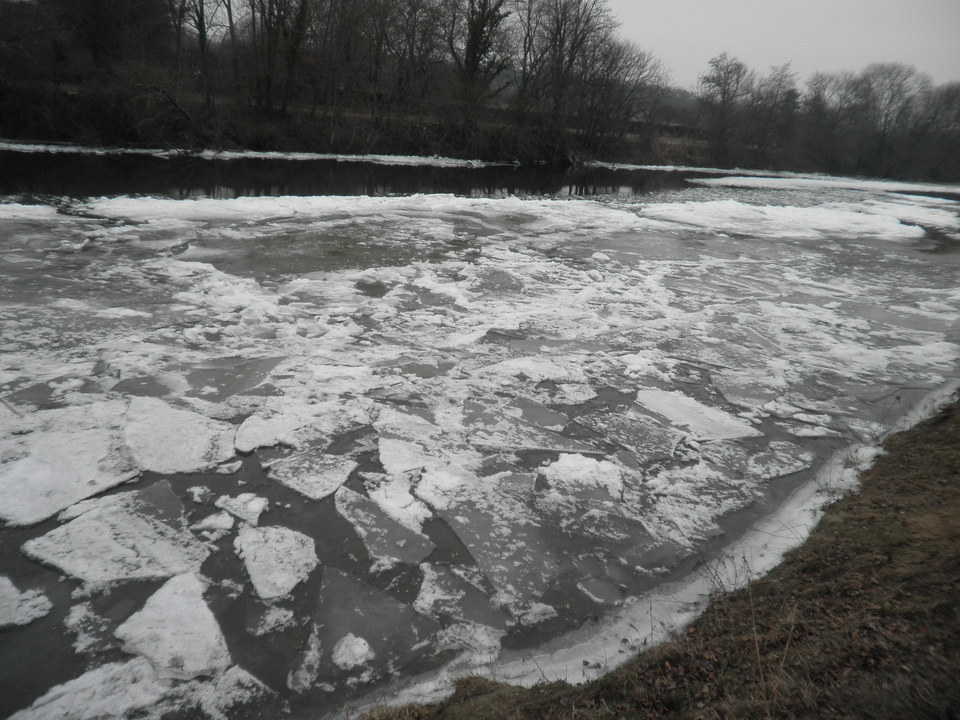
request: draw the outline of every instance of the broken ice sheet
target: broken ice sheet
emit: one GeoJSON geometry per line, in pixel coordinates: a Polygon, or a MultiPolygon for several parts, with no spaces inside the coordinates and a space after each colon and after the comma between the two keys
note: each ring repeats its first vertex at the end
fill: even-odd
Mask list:
{"type": "Polygon", "coordinates": [[[435,548],[434,543],[424,536],[402,525],[384,513],[380,506],[372,500],[346,487],[341,487],[337,492],[335,498],[336,508],[339,514],[352,524],[357,533],[363,541],[370,555],[379,560],[394,560],[414,564],[421,563],[435,548]]]}
{"type": "Polygon", "coordinates": [[[733,479],[720,468],[703,461],[688,465],[662,468],[647,478],[646,487],[653,497],[654,505],[644,519],[658,538],[664,538],[688,547],[698,541],[717,534],[716,519],[747,504],[752,499],[752,490],[748,484],[733,479]]]}
{"type": "Polygon", "coordinates": [[[362,475],[368,496],[390,517],[409,529],[419,534],[423,534],[423,523],[433,515],[428,507],[412,494],[412,475],[408,474],[390,476],[367,473],[362,475]]]}
{"type": "Polygon", "coordinates": [[[606,441],[612,441],[634,454],[640,467],[645,467],[671,458],[676,447],[683,435],[676,430],[664,427],[649,416],[632,408],[624,413],[597,413],[576,418],[577,423],[595,432],[606,441]]]}
{"type": "Polygon", "coordinates": [[[266,418],[258,415],[252,415],[245,420],[236,431],[235,442],[236,450],[241,453],[249,453],[259,447],[266,447],[283,444],[293,447],[297,444],[296,432],[305,424],[306,420],[302,417],[283,415],[266,418]]]}
{"type": "Polygon", "coordinates": [[[294,692],[301,693],[305,692],[314,686],[319,676],[322,650],[318,629],[314,624],[305,646],[300,656],[300,664],[288,673],[287,682],[287,687],[294,692]]]}
{"type": "Polygon", "coordinates": [[[314,449],[272,462],[266,469],[266,474],[271,478],[313,500],[321,500],[333,494],[346,482],[350,475],[359,465],[346,456],[326,454],[318,449],[314,449]]]}
{"type": "Polygon", "coordinates": [[[717,442],[705,443],[699,450],[702,457],[726,469],[732,474],[741,476],[750,481],[766,481],[808,469],[813,465],[816,454],[793,443],[775,439],[768,444],[759,446],[747,445],[736,442],[717,442]]]}
{"type": "Polygon", "coordinates": [[[234,517],[226,511],[212,514],[192,525],[191,529],[199,533],[206,539],[212,542],[220,540],[232,530],[235,523],[234,517]]]}
{"type": "Polygon", "coordinates": [[[479,477],[459,468],[447,467],[425,471],[415,493],[431,506],[450,526],[467,548],[497,592],[496,602],[515,613],[541,597],[549,584],[558,575],[560,558],[550,539],[548,530],[540,525],[533,510],[535,475],[504,473],[489,477],[479,477]]]}
{"type": "Polygon", "coordinates": [[[203,675],[212,675],[229,667],[232,662],[220,626],[203,599],[204,585],[196,574],[184,574],[170,579],[146,601],[144,607],[129,618],[115,631],[116,637],[123,642],[123,651],[145,657],[157,668],[161,676],[184,680],[203,675]]]}
{"type": "Polygon", "coordinates": [[[667,419],[673,424],[688,428],[692,434],[701,439],[732,439],[746,437],[762,436],[761,432],[747,423],[717,408],[707,406],[679,391],[643,390],[637,392],[637,402],[649,410],[667,419]]]}
{"type": "Polygon", "coordinates": [[[235,430],[232,425],[207,418],[194,412],[176,409],[158,398],[137,398],[131,399],[124,431],[124,441],[135,463],[142,469],[166,474],[198,472],[216,467],[234,456],[234,441],[235,430]]]}
{"type": "Polygon", "coordinates": [[[252,525],[256,526],[262,513],[269,509],[269,501],[252,493],[242,493],[235,497],[224,495],[219,497],[215,502],[215,506],[227,512],[241,520],[252,525]]]}
{"type": "Polygon", "coordinates": [[[132,491],[82,503],[69,511],[70,521],[40,537],[27,541],[21,549],[28,557],[53,566],[95,589],[121,581],[164,578],[197,571],[210,551],[188,531],[180,502],[165,480],[142,490],[132,491]]]}
{"type": "Polygon", "coordinates": [[[137,718],[141,720],[157,720],[187,711],[193,716],[222,719],[231,708],[252,703],[271,694],[267,688],[249,673],[235,666],[209,680],[197,680],[181,683],[162,677],[147,659],[138,657],[130,660],[115,662],[92,669],[80,676],[51,689],[29,707],[14,714],[9,720],[48,720],[55,718],[74,720],[102,720],[106,718],[137,718]]]}
{"type": "Polygon", "coordinates": [[[584,442],[566,437],[523,420],[505,414],[503,408],[498,403],[471,399],[464,403],[463,426],[469,442],[475,446],[490,449],[520,449],[543,450],[577,453],[598,453],[597,449],[584,442]]]}
{"type": "Polygon", "coordinates": [[[76,407],[40,411],[31,418],[25,428],[33,431],[0,439],[0,498],[0,518],[14,525],[27,525],[41,521],[78,502],[128,481],[137,476],[137,471],[122,451],[116,424],[126,408],[124,402],[108,401],[76,407]]]}
{"type": "Polygon", "coordinates": [[[258,596],[266,602],[276,601],[288,595],[300,583],[306,580],[319,563],[315,549],[314,540],[289,528],[275,526],[262,528],[243,526],[239,530],[235,543],[236,552],[243,561],[258,596]]]}
{"type": "Polygon", "coordinates": [[[324,569],[321,589],[313,619],[319,629],[319,638],[324,660],[343,671],[351,670],[347,659],[359,659],[354,650],[360,649],[359,644],[347,639],[340,658],[334,657],[335,648],[350,635],[363,640],[369,650],[361,667],[369,677],[398,669],[413,661],[422,660],[424,651],[421,644],[430,638],[440,627],[437,623],[416,613],[412,608],[360,580],[332,567],[324,569]],[[338,658],[343,664],[336,664],[338,658]]]}
{"type": "Polygon", "coordinates": [[[11,626],[26,625],[48,614],[53,606],[44,593],[39,590],[28,590],[21,593],[9,578],[5,576],[0,576],[0,629],[11,626]]]}
{"type": "Polygon", "coordinates": [[[470,568],[459,566],[436,565],[424,563],[420,566],[423,577],[418,594],[413,604],[414,609],[422,615],[441,621],[449,617],[460,621],[493,627],[502,630],[506,628],[508,618],[504,611],[492,605],[486,593],[475,584],[465,579],[470,568]]]}

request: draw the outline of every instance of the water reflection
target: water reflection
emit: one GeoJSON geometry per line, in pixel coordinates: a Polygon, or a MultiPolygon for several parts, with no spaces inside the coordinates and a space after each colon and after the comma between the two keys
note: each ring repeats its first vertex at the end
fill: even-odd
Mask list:
{"type": "Polygon", "coordinates": [[[170,159],[139,156],[95,156],[63,154],[0,152],[0,195],[25,194],[83,197],[140,194],[182,198],[197,197],[232,198],[240,196],[313,195],[405,195],[421,193],[447,193],[472,197],[498,197],[508,195],[623,196],[688,187],[681,173],[597,168],[561,169],[530,167],[448,168],[376,165],[358,162],[248,159],[212,160],[188,157],[170,159]]]}

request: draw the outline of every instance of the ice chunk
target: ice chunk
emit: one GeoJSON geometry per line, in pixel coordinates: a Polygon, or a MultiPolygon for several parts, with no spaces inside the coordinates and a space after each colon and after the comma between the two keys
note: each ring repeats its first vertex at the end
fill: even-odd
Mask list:
{"type": "Polygon", "coordinates": [[[564,454],[557,461],[540,470],[554,488],[561,488],[569,486],[603,487],[613,498],[619,498],[623,489],[623,482],[620,469],[613,463],[605,460],[600,461],[577,454],[564,454]]]}
{"type": "Polygon", "coordinates": [[[548,380],[564,383],[578,383],[586,381],[586,377],[581,367],[572,363],[562,363],[555,359],[533,356],[528,356],[507,360],[487,367],[482,370],[486,373],[496,373],[511,376],[522,376],[536,383],[548,380]]]}
{"type": "Polygon", "coordinates": [[[123,404],[110,402],[96,404],[86,409],[90,424],[104,423],[104,427],[83,427],[87,424],[77,415],[85,409],[56,409],[39,413],[36,419],[42,429],[0,440],[0,457],[5,456],[10,460],[0,463],[0,518],[13,525],[27,525],[41,521],[79,501],[102,492],[136,477],[137,471],[121,452],[116,430],[110,426],[110,417],[100,417],[105,413],[122,412],[123,404]]]}
{"type": "Polygon", "coordinates": [[[361,637],[348,633],[334,646],[332,657],[334,664],[343,670],[352,670],[357,667],[368,663],[376,657],[368,642],[361,637]]]}
{"type": "Polygon", "coordinates": [[[503,611],[492,606],[486,594],[472,582],[463,577],[465,567],[422,564],[423,581],[413,606],[420,614],[440,620],[446,617],[458,620],[502,629],[506,628],[507,616],[503,611]]]}
{"type": "Polygon", "coordinates": [[[115,632],[115,636],[123,642],[123,651],[144,656],[156,667],[162,676],[183,680],[203,675],[212,675],[231,666],[230,655],[218,622],[203,599],[203,584],[195,574],[185,574],[170,579],[146,601],[144,607],[129,618],[115,632]]]}
{"type": "Polygon", "coordinates": [[[637,393],[637,401],[649,410],[667,419],[676,425],[685,426],[697,437],[703,439],[730,439],[761,436],[763,433],[741,420],[721,410],[703,404],[679,391],[642,390],[637,393]]]}
{"type": "Polygon", "coordinates": [[[507,473],[481,478],[461,469],[451,467],[434,469],[424,474],[416,491],[417,495],[429,503],[450,526],[467,548],[481,570],[497,591],[498,604],[504,605],[515,611],[538,600],[551,582],[560,573],[560,556],[548,537],[549,531],[541,526],[532,510],[535,476],[507,473]]]}
{"type": "Polygon", "coordinates": [[[365,481],[369,497],[390,517],[409,529],[422,535],[423,523],[433,515],[430,511],[420,500],[413,496],[411,489],[411,479],[408,475],[392,476],[379,476],[365,475],[365,481]]]}
{"type": "Polygon", "coordinates": [[[463,423],[471,444],[482,448],[515,450],[522,449],[564,452],[597,453],[597,449],[584,442],[569,438],[520,419],[504,414],[503,408],[491,403],[471,400],[464,404],[465,411],[463,423]]]}
{"type": "Polygon", "coordinates": [[[549,605],[537,602],[539,603],[533,603],[520,615],[518,619],[521,625],[528,626],[538,624],[559,616],[555,608],[549,605]]]}
{"type": "Polygon", "coordinates": [[[235,497],[224,495],[219,497],[215,502],[215,506],[254,526],[258,524],[260,515],[269,508],[269,501],[252,493],[242,493],[235,497]]]}
{"type": "Polygon", "coordinates": [[[290,609],[272,605],[266,605],[263,609],[262,615],[255,621],[248,620],[247,628],[250,633],[257,637],[261,637],[265,635],[292,627],[296,624],[296,618],[294,612],[290,609]]]}
{"type": "Polygon", "coordinates": [[[131,400],[124,432],[124,440],[134,460],[141,469],[165,474],[197,472],[210,469],[234,457],[234,428],[229,424],[213,420],[189,411],[176,409],[156,398],[136,397],[131,400]]]}
{"type": "Polygon", "coordinates": [[[21,548],[28,557],[54,566],[94,587],[121,581],[165,578],[186,573],[197,572],[210,551],[190,534],[184,521],[182,506],[165,481],[145,489],[116,495],[100,501],[88,501],[82,512],[69,522],[40,537],[27,541],[21,548]]]}
{"type": "Polygon", "coordinates": [[[315,569],[319,562],[316,555],[314,541],[305,535],[285,527],[265,527],[261,528],[242,526],[234,543],[236,552],[242,558],[255,590],[260,598],[268,602],[277,600],[286,596],[315,569]]]}
{"type": "Polygon", "coordinates": [[[53,606],[47,597],[40,590],[29,590],[21,593],[8,577],[0,575],[0,629],[10,626],[26,625],[35,620],[48,614],[53,606]]]}
{"type": "Polygon", "coordinates": [[[223,719],[230,709],[270,695],[270,691],[249,673],[235,666],[209,680],[194,680],[180,684],[161,676],[147,659],[139,658],[112,663],[95,668],[74,679],[53,688],[27,708],[14,714],[9,720],[103,720],[107,718],[137,718],[141,720],[160,720],[173,714],[181,715],[188,711],[191,717],[201,714],[206,717],[223,719]]]}
{"type": "Polygon", "coordinates": [[[350,475],[358,466],[356,462],[344,456],[327,454],[313,450],[276,461],[267,467],[267,476],[313,500],[321,500],[333,494],[346,482],[350,475]]]}
{"type": "Polygon", "coordinates": [[[295,433],[307,422],[304,418],[292,415],[283,415],[267,418],[256,415],[247,418],[236,431],[235,446],[237,451],[243,453],[249,453],[259,447],[273,446],[279,444],[284,444],[295,448],[299,444],[295,433]]]}
{"type": "Polygon", "coordinates": [[[674,450],[682,435],[673,429],[665,428],[648,416],[639,413],[634,408],[625,413],[599,413],[578,418],[577,423],[599,434],[604,440],[614,442],[635,454],[637,462],[641,468],[671,458],[674,450]]]}
{"type": "Polygon", "coordinates": [[[142,658],[136,658],[131,660],[109,664],[95,668],[76,678],[53,688],[37,700],[28,708],[14,714],[9,720],[48,720],[55,718],[66,720],[98,720],[104,718],[118,718],[137,717],[158,718],[161,713],[156,706],[168,693],[170,688],[169,681],[159,677],[149,661],[142,658]]]}
{"type": "Polygon", "coordinates": [[[344,486],[339,489],[335,497],[336,507],[339,514],[351,523],[364,542],[370,555],[379,559],[394,559],[410,563],[421,563],[436,547],[429,539],[405,527],[386,515],[374,501],[344,486]]]}
{"type": "Polygon", "coordinates": [[[303,652],[299,666],[288,673],[287,682],[287,687],[297,693],[302,693],[310,689],[316,682],[319,675],[322,650],[318,629],[314,624],[306,646],[303,652]]]}
{"type": "Polygon", "coordinates": [[[224,511],[209,516],[191,526],[191,529],[200,533],[208,540],[214,542],[221,539],[232,530],[235,522],[233,517],[228,512],[224,511]]]}

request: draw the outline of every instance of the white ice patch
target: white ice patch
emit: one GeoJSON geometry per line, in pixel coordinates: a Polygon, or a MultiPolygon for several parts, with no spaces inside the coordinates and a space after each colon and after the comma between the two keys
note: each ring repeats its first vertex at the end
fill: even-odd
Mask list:
{"type": "Polygon", "coordinates": [[[136,477],[137,471],[120,450],[116,424],[125,407],[123,402],[108,401],[75,408],[52,409],[38,412],[20,426],[12,425],[17,433],[0,439],[0,516],[10,524],[27,525],[41,521],[79,501],[93,496],[136,477]]]}
{"type": "Polygon", "coordinates": [[[199,472],[210,469],[234,457],[234,429],[231,425],[213,420],[193,412],[176,409],[156,398],[136,397],[131,400],[124,432],[124,440],[133,459],[142,470],[167,474],[199,472]]]}
{"type": "Polygon", "coordinates": [[[348,457],[337,455],[330,455],[314,450],[295,455],[275,462],[267,467],[267,476],[313,500],[319,501],[335,493],[348,479],[350,475],[359,465],[348,457]]]}
{"type": "Polygon", "coordinates": [[[278,416],[266,418],[257,415],[253,415],[246,419],[237,430],[235,438],[235,446],[238,452],[249,453],[259,447],[266,447],[283,444],[293,447],[298,446],[296,432],[306,423],[303,418],[295,416],[278,416]]]}
{"type": "Polygon", "coordinates": [[[569,486],[603,487],[613,498],[619,498],[623,490],[623,482],[620,469],[612,462],[604,460],[597,460],[578,454],[564,454],[557,461],[546,466],[540,470],[554,488],[560,489],[569,486]]]}
{"type": "Polygon", "coordinates": [[[132,660],[113,663],[92,669],[75,679],[54,687],[29,707],[14,714],[9,720],[48,720],[55,718],[74,720],[98,720],[102,718],[116,718],[133,717],[158,718],[162,713],[156,706],[169,693],[170,683],[159,676],[147,659],[137,658],[132,660]]]}
{"type": "Polygon", "coordinates": [[[643,207],[644,215],[660,220],[666,220],[715,232],[746,234],[768,238],[818,239],[829,236],[852,237],[874,237],[890,240],[907,240],[922,237],[925,231],[916,225],[903,223],[896,213],[876,212],[859,204],[838,204],[817,207],[767,206],[750,205],[736,200],[717,200],[705,202],[651,204],[643,207]]]}
{"type": "Polygon", "coordinates": [[[241,520],[254,526],[258,524],[260,515],[269,509],[269,501],[252,493],[242,493],[236,497],[226,496],[220,496],[215,502],[215,506],[222,509],[241,520]]]}
{"type": "Polygon", "coordinates": [[[209,680],[197,680],[181,683],[162,677],[148,660],[141,657],[97,667],[76,678],[51,689],[29,707],[14,714],[9,720],[103,720],[107,718],[137,718],[141,720],[159,720],[173,713],[182,714],[186,710],[219,720],[224,720],[229,709],[271,694],[269,690],[249,673],[235,666],[209,680]]]}
{"type": "Polygon", "coordinates": [[[349,671],[366,664],[373,660],[376,656],[369,644],[364,638],[348,633],[334,646],[332,655],[333,663],[342,670],[349,671]]]}
{"type": "Polygon", "coordinates": [[[377,559],[386,560],[394,559],[411,563],[419,563],[435,549],[434,543],[416,531],[412,530],[386,515],[379,505],[372,500],[344,486],[337,491],[335,501],[337,512],[352,524],[355,530],[364,542],[370,555],[377,559]]]}
{"type": "Polygon", "coordinates": [[[403,475],[377,478],[377,482],[367,482],[367,489],[368,495],[387,515],[412,531],[423,534],[423,523],[433,516],[429,508],[412,494],[411,477],[403,475]]]}
{"type": "Polygon", "coordinates": [[[108,497],[103,502],[87,501],[82,513],[63,525],[40,537],[28,541],[21,547],[27,556],[53,566],[95,588],[122,581],[156,579],[198,571],[210,551],[192,536],[186,528],[179,503],[164,482],[147,489],[108,497]]]}
{"type": "Polygon", "coordinates": [[[147,600],[143,608],[125,621],[115,632],[116,637],[123,642],[123,650],[147,658],[164,677],[186,680],[202,675],[213,675],[231,666],[231,658],[219,625],[203,598],[204,586],[195,574],[185,574],[169,580],[147,600]]]}
{"type": "Polygon", "coordinates": [[[314,541],[310,538],[286,527],[268,527],[258,528],[245,526],[240,528],[235,543],[236,551],[243,561],[258,596],[266,602],[276,601],[290,594],[297,585],[307,579],[319,562],[316,555],[314,541]]]}
{"type": "Polygon", "coordinates": [[[297,693],[302,693],[313,687],[319,677],[322,646],[317,629],[314,625],[307,641],[307,646],[303,652],[299,666],[288,673],[287,682],[288,688],[297,693]]]}
{"type": "Polygon", "coordinates": [[[230,513],[223,511],[224,512],[215,513],[192,525],[191,529],[199,533],[206,539],[212,542],[219,540],[225,536],[232,530],[235,523],[234,517],[230,513]]]}
{"type": "Polygon", "coordinates": [[[669,420],[673,425],[685,427],[698,438],[706,440],[714,439],[719,440],[763,436],[761,432],[745,422],[721,410],[703,404],[679,391],[641,390],[637,392],[637,402],[649,410],[669,420]]]}
{"type": "Polygon", "coordinates": [[[43,592],[38,590],[29,590],[21,593],[9,578],[0,575],[0,629],[11,626],[17,626],[26,625],[48,614],[52,608],[52,604],[43,592]]]}

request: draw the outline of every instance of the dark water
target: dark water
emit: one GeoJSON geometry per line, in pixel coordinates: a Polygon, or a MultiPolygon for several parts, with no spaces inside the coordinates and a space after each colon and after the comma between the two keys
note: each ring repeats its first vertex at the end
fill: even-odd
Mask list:
{"type": "Polygon", "coordinates": [[[442,193],[480,197],[511,195],[626,195],[684,188],[688,186],[682,174],[676,172],[579,168],[567,170],[553,168],[513,166],[445,168],[418,166],[397,166],[329,160],[290,160],[256,159],[211,160],[194,157],[163,158],[139,155],[112,155],[104,156],[58,153],[25,153],[0,151],[0,195],[45,195],[83,197],[126,195],[153,195],[180,198],[199,196],[219,198],[284,195],[398,195],[442,193]]]}

